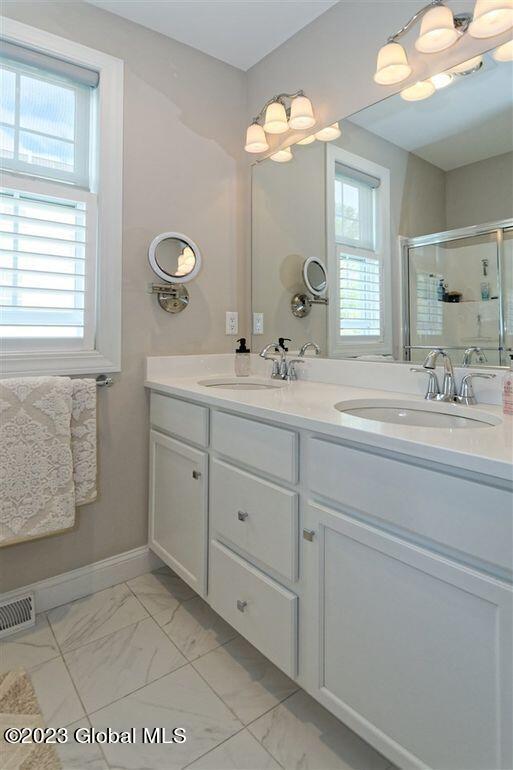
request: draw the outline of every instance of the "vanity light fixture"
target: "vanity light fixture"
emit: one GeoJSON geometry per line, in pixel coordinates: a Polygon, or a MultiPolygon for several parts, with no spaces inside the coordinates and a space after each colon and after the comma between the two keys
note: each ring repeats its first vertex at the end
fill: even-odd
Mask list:
{"type": "Polygon", "coordinates": [[[430,79],[424,81],[420,81],[407,88],[402,90],[400,94],[402,99],[409,101],[419,101],[430,97],[435,91],[435,86],[430,79]]]}
{"type": "Polygon", "coordinates": [[[513,61],[513,39],[495,49],[492,54],[495,61],[500,62],[506,62],[513,61]]]}
{"type": "Polygon", "coordinates": [[[513,27],[513,0],[476,0],[474,12],[473,20],[469,28],[469,34],[476,38],[488,38],[502,33],[513,27]]]}
{"type": "Polygon", "coordinates": [[[450,69],[450,73],[457,75],[468,75],[478,71],[483,65],[483,58],[479,55],[463,62],[460,64],[455,66],[450,69]]]}
{"type": "Polygon", "coordinates": [[[317,140],[327,142],[336,139],[341,136],[341,131],[338,122],[333,124],[322,129],[314,135],[317,140]]]}
{"type": "Polygon", "coordinates": [[[271,160],[276,161],[274,162],[284,163],[292,160],[293,156],[290,146],[280,150],[270,156],[271,160]]]}
{"type": "Polygon", "coordinates": [[[273,97],[266,103],[260,112],[253,120],[246,132],[245,151],[252,153],[264,152],[269,149],[269,145],[266,134],[277,135],[285,133],[290,129],[295,130],[305,130],[315,125],[316,121],[310,99],[305,94],[301,89],[293,94],[283,93],[273,97]]]}
{"type": "MultiPolygon", "coordinates": [[[[402,82],[410,76],[412,70],[408,62],[406,51],[398,41],[420,20],[420,33],[415,43],[415,48],[422,53],[437,53],[447,49],[459,40],[467,31],[472,37],[485,38],[500,34],[513,27],[513,0],[476,0],[473,17],[471,13],[462,13],[454,15],[443,0],[433,0],[411,17],[404,26],[388,38],[387,42],[378,52],[376,71],[374,77],[375,82],[382,85],[394,85],[402,82]]],[[[445,78],[445,86],[450,83],[445,78]]]]}
{"type": "Polygon", "coordinates": [[[430,8],[422,18],[420,34],[415,43],[415,48],[422,53],[435,53],[440,52],[448,48],[454,44],[458,38],[459,34],[454,25],[454,18],[451,10],[446,5],[437,5],[430,8]]]}
{"type": "Polygon", "coordinates": [[[247,128],[245,150],[250,153],[259,153],[267,151],[270,148],[266,138],[264,130],[257,122],[254,122],[247,128]]]}

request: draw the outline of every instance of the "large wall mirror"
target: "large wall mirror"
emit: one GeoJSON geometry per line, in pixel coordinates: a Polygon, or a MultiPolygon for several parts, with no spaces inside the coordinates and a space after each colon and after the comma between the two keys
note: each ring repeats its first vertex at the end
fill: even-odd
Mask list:
{"type": "Polygon", "coordinates": [[[496,62],[489,53],[447,72],[428,98],[411,102],[396,94],[340,122],[341,137],[329,143],[318,141],[292,147],[292,159],[284,164],[265,159],[252,167],[252,310],[263,315],[263,336],[254,337],[253,348],[279,337],[292,338],[292,350],[311,340],[317,343],[325,356],[404,362],[423,360],[429,348],[445,347],[456,364],[506,366],[513,346],[513,62],[496,62]],[[304,263],[313,256],[326,268],[327,282],[323,302],[316,301],[304,279],[304,263]],[[306,301],[305,312],[294,314],[292,300],[300,296],[306,301]]]}

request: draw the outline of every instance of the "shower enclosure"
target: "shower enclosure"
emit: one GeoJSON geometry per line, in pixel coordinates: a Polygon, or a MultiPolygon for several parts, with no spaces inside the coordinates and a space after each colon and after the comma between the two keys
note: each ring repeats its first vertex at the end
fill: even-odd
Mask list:
{"type": "Polygon", "coordinates": [[[429,349],[441,347],[449,351],[455,364],[463,365],[465,350],[478,347],[469,363],[482,363],[494,366],[508,366],[513,344],[513,219],[497,222],[403,240],[403,259],[405,282],[403,355],[406,361],[421,362],[429,349]]]}

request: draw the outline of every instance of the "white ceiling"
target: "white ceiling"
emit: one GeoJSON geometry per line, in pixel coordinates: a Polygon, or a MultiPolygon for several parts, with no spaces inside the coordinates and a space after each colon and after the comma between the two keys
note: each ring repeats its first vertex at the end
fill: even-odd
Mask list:
{"type": "Polygon", "coordinates": [[[402,148],[412,152],[442,169],[447,171],[513,150],[513,67],[506,63],[499,64],[486,54],[483,69],[468,76],[456,78],[452,84],[425,100],[417,102],[406,102],[397,94],[351,116],[350,120],[402,148]]]}
{"type": "Polygon", "coordinates": [[[243,70],[248,69],[289,38],[335,4],[337,0],[136,0],[87,0],[92,4],[182,42],[243,70]]]}

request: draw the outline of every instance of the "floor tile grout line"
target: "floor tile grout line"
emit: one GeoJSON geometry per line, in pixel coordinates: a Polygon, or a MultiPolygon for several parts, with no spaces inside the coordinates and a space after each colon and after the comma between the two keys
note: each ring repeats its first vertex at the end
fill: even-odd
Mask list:
{"type": "MultiPolygon", "coordinates": [[[[83,710],[85,716],[87,717],[87,712],[75,682],[72,676],[64,656],[61,651],[61,657],[65,668],[67,672],[79,702],[83,710]]],[[[58,642],[53,629],[47,616],[49,628],[58,646],[58,642]]]]}
{"type": "Polygon", "coordinates": [[[246,728],[242,725],[241,729],[224,739],[218,744],[197,757],[189,763],[181,768],[180,770],[185,770],[199,760],[205,757],[222,746],[236,736],[244,732],[246,728]]]}

